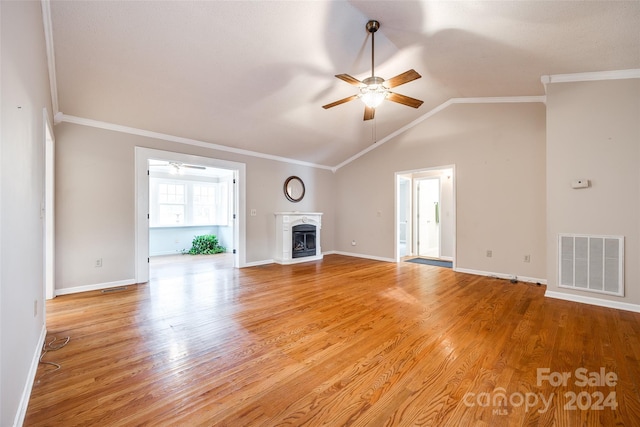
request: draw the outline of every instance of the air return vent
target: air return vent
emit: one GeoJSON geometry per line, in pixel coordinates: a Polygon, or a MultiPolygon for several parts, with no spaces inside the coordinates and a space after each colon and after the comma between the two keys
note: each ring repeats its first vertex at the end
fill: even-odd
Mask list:
{"type": "Polygon", "coordinates": [[[624,296],[624,236],[602,236],[559,234],[559,287],[570,288],[620,296],[624,296]]]}

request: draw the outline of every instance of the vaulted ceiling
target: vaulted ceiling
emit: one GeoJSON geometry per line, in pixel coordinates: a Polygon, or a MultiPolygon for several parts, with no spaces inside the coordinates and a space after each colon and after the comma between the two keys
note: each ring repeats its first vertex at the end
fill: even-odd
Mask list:
{"type": "Polygon", "coordinates": [[[332,167],[412,122],[452,98],[544,95],[542,75],[634,69],[640,69],[640,1],[146,1],[50,1],[58,109],[67,118],[82,118],[332,167]],[[369,19],[377,19],[382,26],[375,36],[376,75],[387,79],[413,68],[423,77],[396,88],[396,92],[425,101],[418,110],[388,101],[376,110],[375,120],[363,121],[363,104],[357,100],[326,110],[321,106],[356,93],[358,89],[333,76],[345,72],[361,80],[371,74],[371,38],[364,26],[369,19]]]}

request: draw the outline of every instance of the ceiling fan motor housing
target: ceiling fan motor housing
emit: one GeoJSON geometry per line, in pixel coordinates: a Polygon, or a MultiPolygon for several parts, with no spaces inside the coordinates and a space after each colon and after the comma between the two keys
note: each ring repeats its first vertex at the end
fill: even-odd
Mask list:
{"type": "Polygon", "coordinates": [[[379,85],[383,85],[381,84],[385,81],[383,78],[375,76],[371,76],[371,77],[366,78],[361,82],[368,86],[379,85]]]}
{"type": "Polygon", "coordinates": [[[371,20],[367,22],[366,26],[366,30],[370,33],[374,33],[379,29],[380,25],[381,24],[377,21],[375,20],[371,20]]]}

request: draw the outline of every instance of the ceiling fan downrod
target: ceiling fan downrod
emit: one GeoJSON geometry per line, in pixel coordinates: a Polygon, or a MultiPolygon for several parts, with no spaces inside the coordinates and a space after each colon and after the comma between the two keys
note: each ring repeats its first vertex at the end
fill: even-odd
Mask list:
{"type": "Polygon", "coordinates": [[[371,59],[371,77],[375,77],[374,70],[374,47],[375,33],[380,27],[380,23],[375,20],[371,20],[367,22],[366,26],[366,30],[370,33],[372,37],[371,52],[372,52],[371,59]]]}
{"type": "Polygon", "coordinates": [[[380,25],[378,21],[374,20],[367,21],[366,28],[371,35],[371,76],[363,80],[362,83],[367,86],[361,88],[361,99],[367,108],[372,109],[378,107],[388,95],[388,90],[382,86],[385,79],[375,76],[375,58],[374,54],[375,50],[375,32],[379,29],[380,25]]]}

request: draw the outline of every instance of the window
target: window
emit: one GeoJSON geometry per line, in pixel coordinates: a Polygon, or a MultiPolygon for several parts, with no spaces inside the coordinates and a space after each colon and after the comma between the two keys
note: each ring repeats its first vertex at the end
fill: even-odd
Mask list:
{"type": "Polygon", "coordinates": [[[216,221],[215,214],[216,207],[215,198],[216,188],[211,185],[206,186],[202,185],[193,185],[193,219],[195,224],[212,224],[216,221]]]}
{"type": "Polygon", "coordinates": [[[209,225],[228,225],[230,204],[229,199],[229,181],[212,182],[180,180],[150,177],[150,226],[155,227],[209,225]]]}
{"type": "Polygon", "coordinates": [[[184,184],[180,184],[158,183],[158,210],[157,219],[158,225],[183,225],[185,222],[185,188],[184,184]]]}

